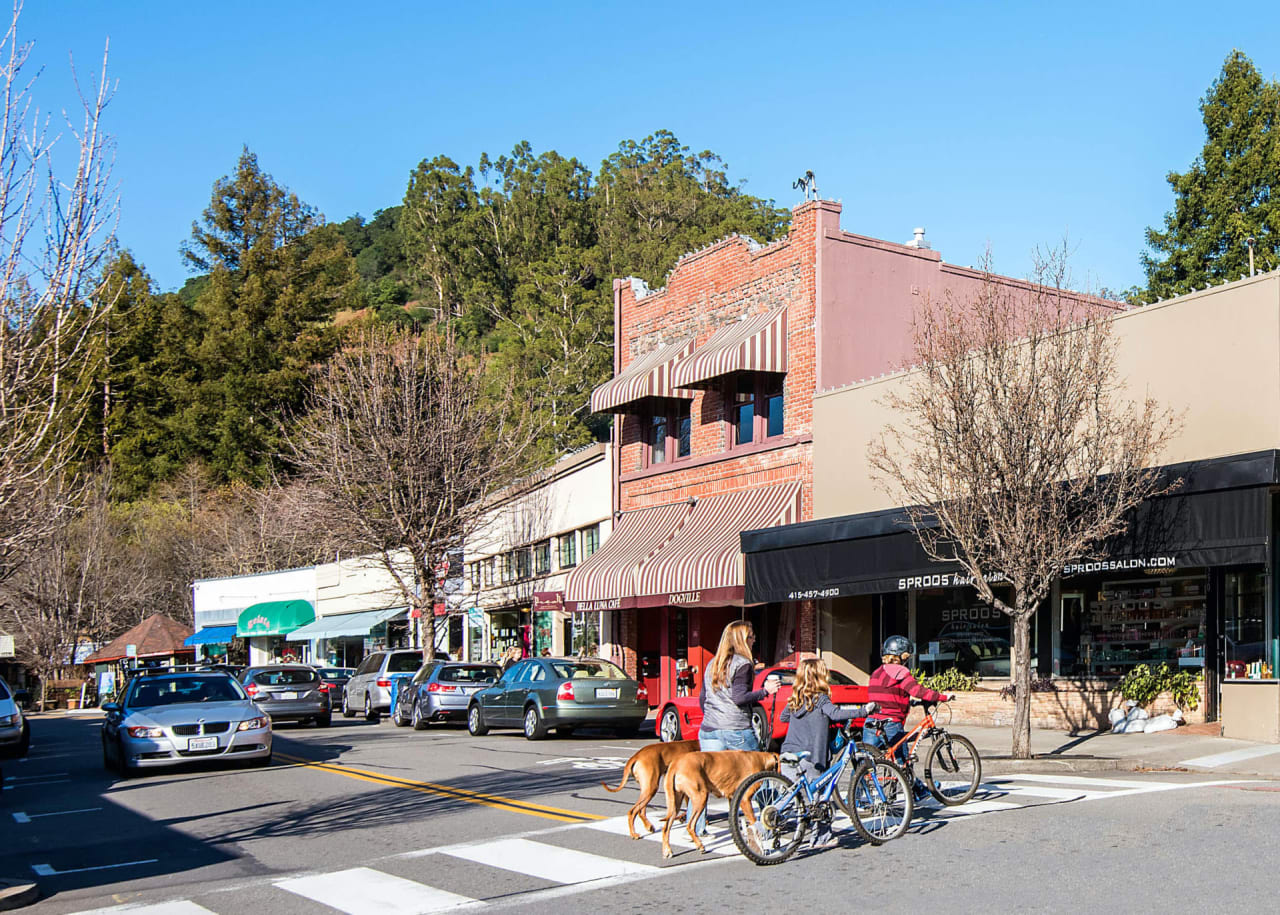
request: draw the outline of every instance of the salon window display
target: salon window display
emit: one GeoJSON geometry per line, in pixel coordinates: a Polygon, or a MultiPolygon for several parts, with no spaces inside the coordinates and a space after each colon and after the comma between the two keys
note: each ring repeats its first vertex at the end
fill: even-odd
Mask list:
{"type": "MultiPolygon", "coordinates": [[[[1002,611],[979,600],[975,592],[968,589],[945,589],[918,593],[916,600],[916,631],[919,664],[927,673],[936,673],[954,667],[965,673],[986,678],[1007,678],[1011,673],[1011,618],[1002,611]]],[[[1012,602],[1013,597],[1010,588],[995,588],[1000,600],[1012,602]]],[[[1038,615],[1032,619],[1031,645],[1037,646],[1038,615]]],[[[1033,653],[1033,668],[1038,661],[1033,653]]]]}
{"type": "Polygon", "coordinates": [[[1089,597],[1086,623],[1081,634],[1077,672],[1094,677],[1122,677],[1135,665],[1167,663],[1170,667],[1199,668],[1204,667],[1207,611],[1206,579],[1204,575],[1166,578],[1106,581],[1089,597]]]}

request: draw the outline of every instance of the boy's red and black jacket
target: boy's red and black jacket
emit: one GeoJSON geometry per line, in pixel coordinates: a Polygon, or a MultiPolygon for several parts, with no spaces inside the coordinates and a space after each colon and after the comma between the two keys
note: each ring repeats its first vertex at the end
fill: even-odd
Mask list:
{"type": "Polygon", "coordinates": [[[915,680],[907,668],[899,664],[887,664],[876,669],[870,677],[868,689],[869,701],[878,703],[880,707],[872,718],[904,722],[909,711],[910,697],[932,702],[941,701],[943,694],[935,690],[925,687],[915,680]]]}

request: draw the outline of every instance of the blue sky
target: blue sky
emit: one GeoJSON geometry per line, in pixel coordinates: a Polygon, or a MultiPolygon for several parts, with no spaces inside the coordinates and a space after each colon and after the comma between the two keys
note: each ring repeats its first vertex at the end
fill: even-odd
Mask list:
{"type": "Polygon", "coordinates": [[[790,183],[806,169],[814,169],[823,196],[843,200],[843,228],[901,242],[920,224],[947,262],[973,264],[990,244],[999,271],[1026,276],[1034,247],[1070,240],[1075,284],[1121,288],[1141,282],[1143,235],[1173,204],[1164,175],[1188,167],[1204,142],[1197,104],[1233,46],[1243,49],[1268,78],[1280,67],[1280,3],[1211,10],[1200,4],[959,4],[547,3],[203,3],[28,0],[21,31],[36,44],[32,61],[45,67],[37,95],[46,109],[70,105],[69,51],[82,73],[97,71],[104,39],[111,38],[110,73],[120,82],[107,125],[117,138],[121,206],[120,237],[164,289],[176,288],[188,277],[177,250],[209,199],[212,182],[232,169],[242,144],[250,145],[267,171],[333,220],[400,203],[411,167],[438,153],[472,165],[482,152],[505,153],[519,140],[579,157],[593,169],[623,140],[668,128],[692,148],[715,150],[750,192],[791,206],[800,198],[790,183]]]}

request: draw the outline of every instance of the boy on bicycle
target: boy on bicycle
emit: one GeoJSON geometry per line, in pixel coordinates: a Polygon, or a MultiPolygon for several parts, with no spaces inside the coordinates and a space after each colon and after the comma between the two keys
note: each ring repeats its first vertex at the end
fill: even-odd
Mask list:
{"type": "MultiPolygon", "coordinates": [[[[808,753],[799,762],[799,772],[790,775],[801,775],[812,780],[828,768],[831,724],[869,715],[877,709],[873,701],[862,707],[840,708],[833,704],[830,697],[830,675],[826,664],[821,659],[806,659],[799,662],[792,694],[781,714],[781,721],[788,723],[788,731],[781,748],[782,755],[808,753]]],[[[826,845],[832,838],[828,820],[822,823],[815,833],[812,847],[826,845]]]]}
{"type": "MultiPolygon", "coordinates": [[[[923,686],[914,679],[907,665],[914,653],[914,647],[910,640],[895,634],[884,641],[882,648],[882,665],[873,672],[869,681],[869,698],[879,705],[879,710],[869,717],[863,729],[863,741],[872,746],[881,747],[892,746],[905,731],[905,721],[910,709],[910,699],[915,698],[927,702],[949,701],[954,697],[923,686]]],[[[900,763],[905,764],[908,744],[904,741],[895,754],[900,763]]],[[[914,788],[918,799],[928,792],[923,783],[917,778],[914,788]]]]}

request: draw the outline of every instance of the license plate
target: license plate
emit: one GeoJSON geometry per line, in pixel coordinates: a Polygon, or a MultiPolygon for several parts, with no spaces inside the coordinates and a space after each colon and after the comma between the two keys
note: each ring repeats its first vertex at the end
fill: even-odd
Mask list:
{"type": "Polygon", "coordinates": [[[217,749],[219,740],[215,737],[200,737],[198,738],[189,738],[187,750],[193,751],[217,749]]]}
{"type": "Polygon", "coordinates": [[[283,700],[296,700],[300,695],[296,692],[283,692],[279,694],[279,698],[283,700]]]}
{"type": "Polygon", "coordinates": [[[597,688],[595,691],[596,698],[605,699],[616,699],[619,695],[619,688],[597,688]]]}

